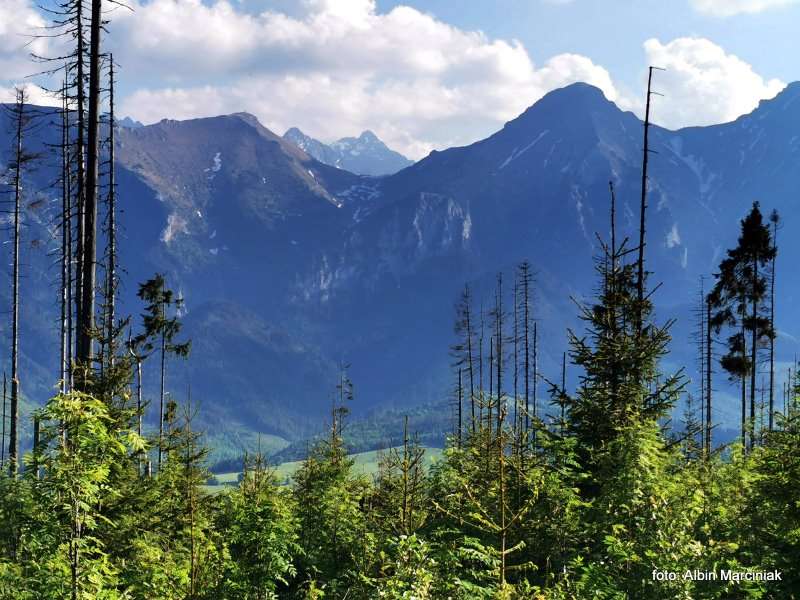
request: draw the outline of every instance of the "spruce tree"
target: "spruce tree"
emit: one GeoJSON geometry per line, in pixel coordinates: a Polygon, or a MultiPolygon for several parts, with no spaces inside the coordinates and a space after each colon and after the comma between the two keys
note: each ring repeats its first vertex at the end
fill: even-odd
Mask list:
{"type": "Polygon", "coordinates": [[[711,322],[718,333],[726,326],[730,331],[727,354],[723,356],[720,362],[723,369],[740,382],[742,439],[744,449],[752,448],[755,440],[756,384],[759,350],[762,345],[774,337],[774,330],[765,306],[768,291],[767,270],[776,254],[769,226],[764,222],[759,203],[755,202],[747,216],[741,222],[741,229],[737,246],[729,251],[720,264],[716,284],[708,298],[714,310],[711,322]],[[749,420],[747,413],[747,388],[748,378],[750,403],[749,420]]]}
{"type": "Polygon", "coordinates": [[[141,348],[142,353],[149,355],[158,350],[160,358],[159,430],[158,439],[158,469],[162,466],[164,434],[167,356],[172,355],[185,358],[190,353],[191,341],[176,342],[175,337],[179,335],[182,327],[179,317],[180,310],[183,303],[181,298],[168,288],[164,276],[158,273],[155,277],[140,285],[138,296],[146,303],[145,312],[142,316],[143,322],[143,330],[134,340],[135,347],[141,348]]]}

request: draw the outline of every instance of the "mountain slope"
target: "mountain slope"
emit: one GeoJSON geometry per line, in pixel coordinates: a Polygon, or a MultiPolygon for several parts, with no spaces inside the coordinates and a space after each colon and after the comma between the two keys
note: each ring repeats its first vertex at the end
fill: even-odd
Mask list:
{"type": "MultiPolygon", "coordinates": [[[[328,414],[337,365],[349,362],[356,387],[356,417],[380,407],[404,407],[421,403],[441,405],[451,386],[447,348],[452,340],[453,304],[465,281],[474,286],[476,309],[491,302],[497,271],[505,271],[505,293],[511,294],[510,274],[519,261],[530,258],[537,273],[535,311],[542,336],[541,364],[545,374],[556,372],[565,344],[565,327],[580,327],[571,297],[581,300],[594,290],[593,255],[597,249],[596,233],[608,235],[608,181],[616,183],[621,234],[636,239],[640,196],[641,122],[631,113],[622,112],[591,85],[576,84],[549,94],[489,138],[468,146],[437,152],[389,177],[364,177],[324,164],[243,114],[122,129],[118,157],[122,260],[127,270],[123,307],[137,315],[136,284],[160,270],[187,301],[186,335],[195,341],[192,360],[170,366],[170,387],[177,395],[191,379],[206,422],[215,428],[239,428],[297,439],[317,429],[328,414]]],[[[735,242],[739,220],[754,199],[781,211],[790,226],[800,175],[793,165],[800,147],[800,86],[794,84],[750,114],[730,124],[676,131],[653,127],[647,254],[652,286],[663,282],[655,296],[660,318],[678,316],[673,355],[666,367],[694,364],[690,346],[691,308],[700,275],[710,275],[724,250],[735,242]]],[[[800,282],[779,276],[779,359],[787,362],[797,349],[798,321],[790,310],[800,282]]],[[[54,306],[49,287],[39,286],[40,326],[23,344],[35,356],[54,306]]],[[[799,253],[797,237],[781,237],[781,264],[789,264],[799,253]]],[[[728,407],[718,406],[720,418],[736,421],[735,400],[728,407]]],[[[35,358],[42,374],[56,370],[35,358]]]]}

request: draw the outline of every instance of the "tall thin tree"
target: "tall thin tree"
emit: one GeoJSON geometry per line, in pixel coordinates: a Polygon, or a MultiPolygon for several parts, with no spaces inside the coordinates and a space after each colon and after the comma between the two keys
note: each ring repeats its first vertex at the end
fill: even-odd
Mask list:
{"type": "Polygon", "coordinates": [[[637,325],[640,330],[643,323],[642,309],[644,302],[645,276],[646,217],[647,207],[649,149],[649,138],[652,91],[652,83],[653,73],[656,67],[650,66],[648,72],[647,92],[645,113],[641,192],[639,239],[637,269],[637,292],[638,304],[637,325]]]}
{"type": "Polygon", "coordinates": [[[13,475],[17,472],[19,464],[19,417],[20,383],[19,362],[20,284],[20,241],[23,216],[24,173],[37,155],[26,150],[25,141],[33,122],[33,113],[27,102],[27,95],[24,89],[18,87],[15,91],[15,102],[8,109],[14,132],[14,146],[8,170],[8,178],[12,198],[12,276],[11,345],[11,388],[9,442],[8,454],[9,460],[9,469],[13,475]]]}
{"type": "MultiPolygon", "coordinates": [[[[780,221],[780,217],[777,211],[773,210],[770,216],[770,221],[772,225],[772,240],[775,251],[773,255],[770,270],[771,270],[770,285],[770,326],[773,332],[775,332],[775,292],[776,286],[777,244],[777,234],[780,221]]],[[[768,430],[773,432],[774,424],[774,406],[775,384],[775,345],[776,335],[773,334],[770,338],[770,359],[769,385],[768,430]]]]}
{"type": "Polygon", "coordinates": [[[504,319],[505,315],[503,289],[503,274],[498,272],[495,295],[495,306],[493,311],[495,351],[494,355],[496,367],[497,427],[500,428],[501,412],[500,408],[504,402],[503,393],[504,355],[505,348],[504,319]]]}
{"type": "Polygon", "coordinates": [[[109,68],[109,101],[108,126],[108,137],[107,141],[108,149],[107,169],[108,187],[106,199],[106,209],[107,213],[106,228],[107,247],[104,292],[104,311],[103,322],[105,330],[103,340],[107,365],[113,369],[116,353],[115,341],[117,337],[116,314],[117,279],[117,235],[116,212],[115,151],[115,133],[116,127],[115,112],[115,71],[113,59],[113,54],[109,54],[108,60],[109,68]]]}
{"type": "Polygon", "coordinates": [[[79,316],[78,359],[82,364],[84,369],[90,369],[93,356],[93,344],[95,320],[97,233],[99,156],[100,86],[100,44],[103,27],[102,18],[102,0],[91,0],[89,64],[89,87],[86,162],[86,184],[84,204],[84,233],[82,254],[81,311],[79,316]]]}
{"type": "Polygon", "coordinates": [[[712,302],[707,298],[705,302],[706,318],[705,317],[706,331],[706,335],[705,350],[706,354],[705,363],[705,401],[706,405],[705,412],[705,458],[710,458],[712,446],[712,435],[713,421],[712,417],[713,373],[713,335],[712,312],[712,302]]]}
{"type": "Polygon", "coordinates": [[[149,354],[158,348],[160,355],[159,433],[158,440],[157,464],[160,472],[164,451],[164,435],[167,357],[170,354],[181,357],[189,356],[191,342],[176,343],[173,338],[180,333],[182,325],[179,318],[180,310],[183,304],[183,300],[167,287],[165,277],[158,273],[154,278],[140,285],[138,295],[146,304],[146,311],[143,317],[144,331],[133,339],[133,343],[145,353],[149,354]]]}

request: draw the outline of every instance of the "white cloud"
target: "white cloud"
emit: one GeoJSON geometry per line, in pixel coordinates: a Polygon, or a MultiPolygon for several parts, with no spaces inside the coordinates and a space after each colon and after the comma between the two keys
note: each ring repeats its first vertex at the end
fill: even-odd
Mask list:
{"type": "Polygon", "coordinates": [[[30,82],[19,82],[6,87],[0,86],[0,103],[12,103],[16,102],[16,89],[22,89],[25,91],[27,104],[42,106],[61,106],[60,99],[38,86],[30,82]]]}
{"type": "Polygon", "coordinates": [[[0,0],[0,76],[4,80],[10,80],[26,77],[36,70],[30,59],[31,52],[42,55],[46,53],[47,39],[35,35],[45,33],[43,29],[45,21],[33,4],[27,0],[0,0]]]}
{"type": "Polygon", "coordinates": [[[767,10],[786,6],[797,3],[798,0],[691,0],[691,4],[696,11],[720,17],[727,17],[739,14],[750,14],[759,13],[767,10]]]}
{"type": "Polygon", "coordinates": [[[644,45],[648,63],[667,69],[654,75],[654,90],[664,93],[664,97],[654,100],[653,120],[672,129],[690,125],[705,125],[729,121],[753,110],[760,100],[773,97],[785,87],[785,83],[777,79],[767,80],[753,70],[752,66],[709,40],[702,38],[678,38],[664,45],[657,39],[647,40],[644,45]]]}
{"type": "Polygon", "coordinates": [[[164,117],[184,118],[247,110],[277,132],[296,124],[313,135],[330,140],[370,128],[391,145],[417,159],[434,148],[466,143],[488,134],[551,90],[575,81],[587,81],[601,88],[614,101],[619,95],[608,72],[583,55],[561,54],[536,67],[520,41],[492,40],[480,32],[463,31],[412,8],[401,5],[384,14],[377,12],[374,0],[306,0],[300,17],[270,11],[248,16],[224,0],[207,5],[199,0],[152,0],[129,14],[120,14],[113,25],[118,47],[114,56],[130,71],[145,71],[163,85],[134,91],[122,104],[122,112],[149,123],[164,117]]]}

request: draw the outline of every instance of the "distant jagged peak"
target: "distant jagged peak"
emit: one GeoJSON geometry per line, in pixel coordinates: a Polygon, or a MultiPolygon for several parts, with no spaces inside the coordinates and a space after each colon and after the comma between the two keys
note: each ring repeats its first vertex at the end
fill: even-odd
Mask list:
{"type": "Polygon", "coordinates": [[[291,127],[284,133],[283,137],[288,139],[297,138],[297,139],[304,138],[308,138],[308,136],[301,130],[297,127],[291,127]]]}
{"type": "Polygon", "coordinates": [[[325,143],[306,134],[297,127],[292,127],[284,133],[284,139],[290,141],[322,163],[362,175],[378,176],[392,174],[414,163],[399,153],[391,149],[370,130],[365,130],[357,137],[344,137],[330,144],[325,143]]]}
{"type": "Polygon", "coordinates": [[[129,116],[126,116],[121,119],[116,121],[116,123],[118,126],[130,129],[138,129],[144,127],[142,123],[134,119],[129,116]]]}

